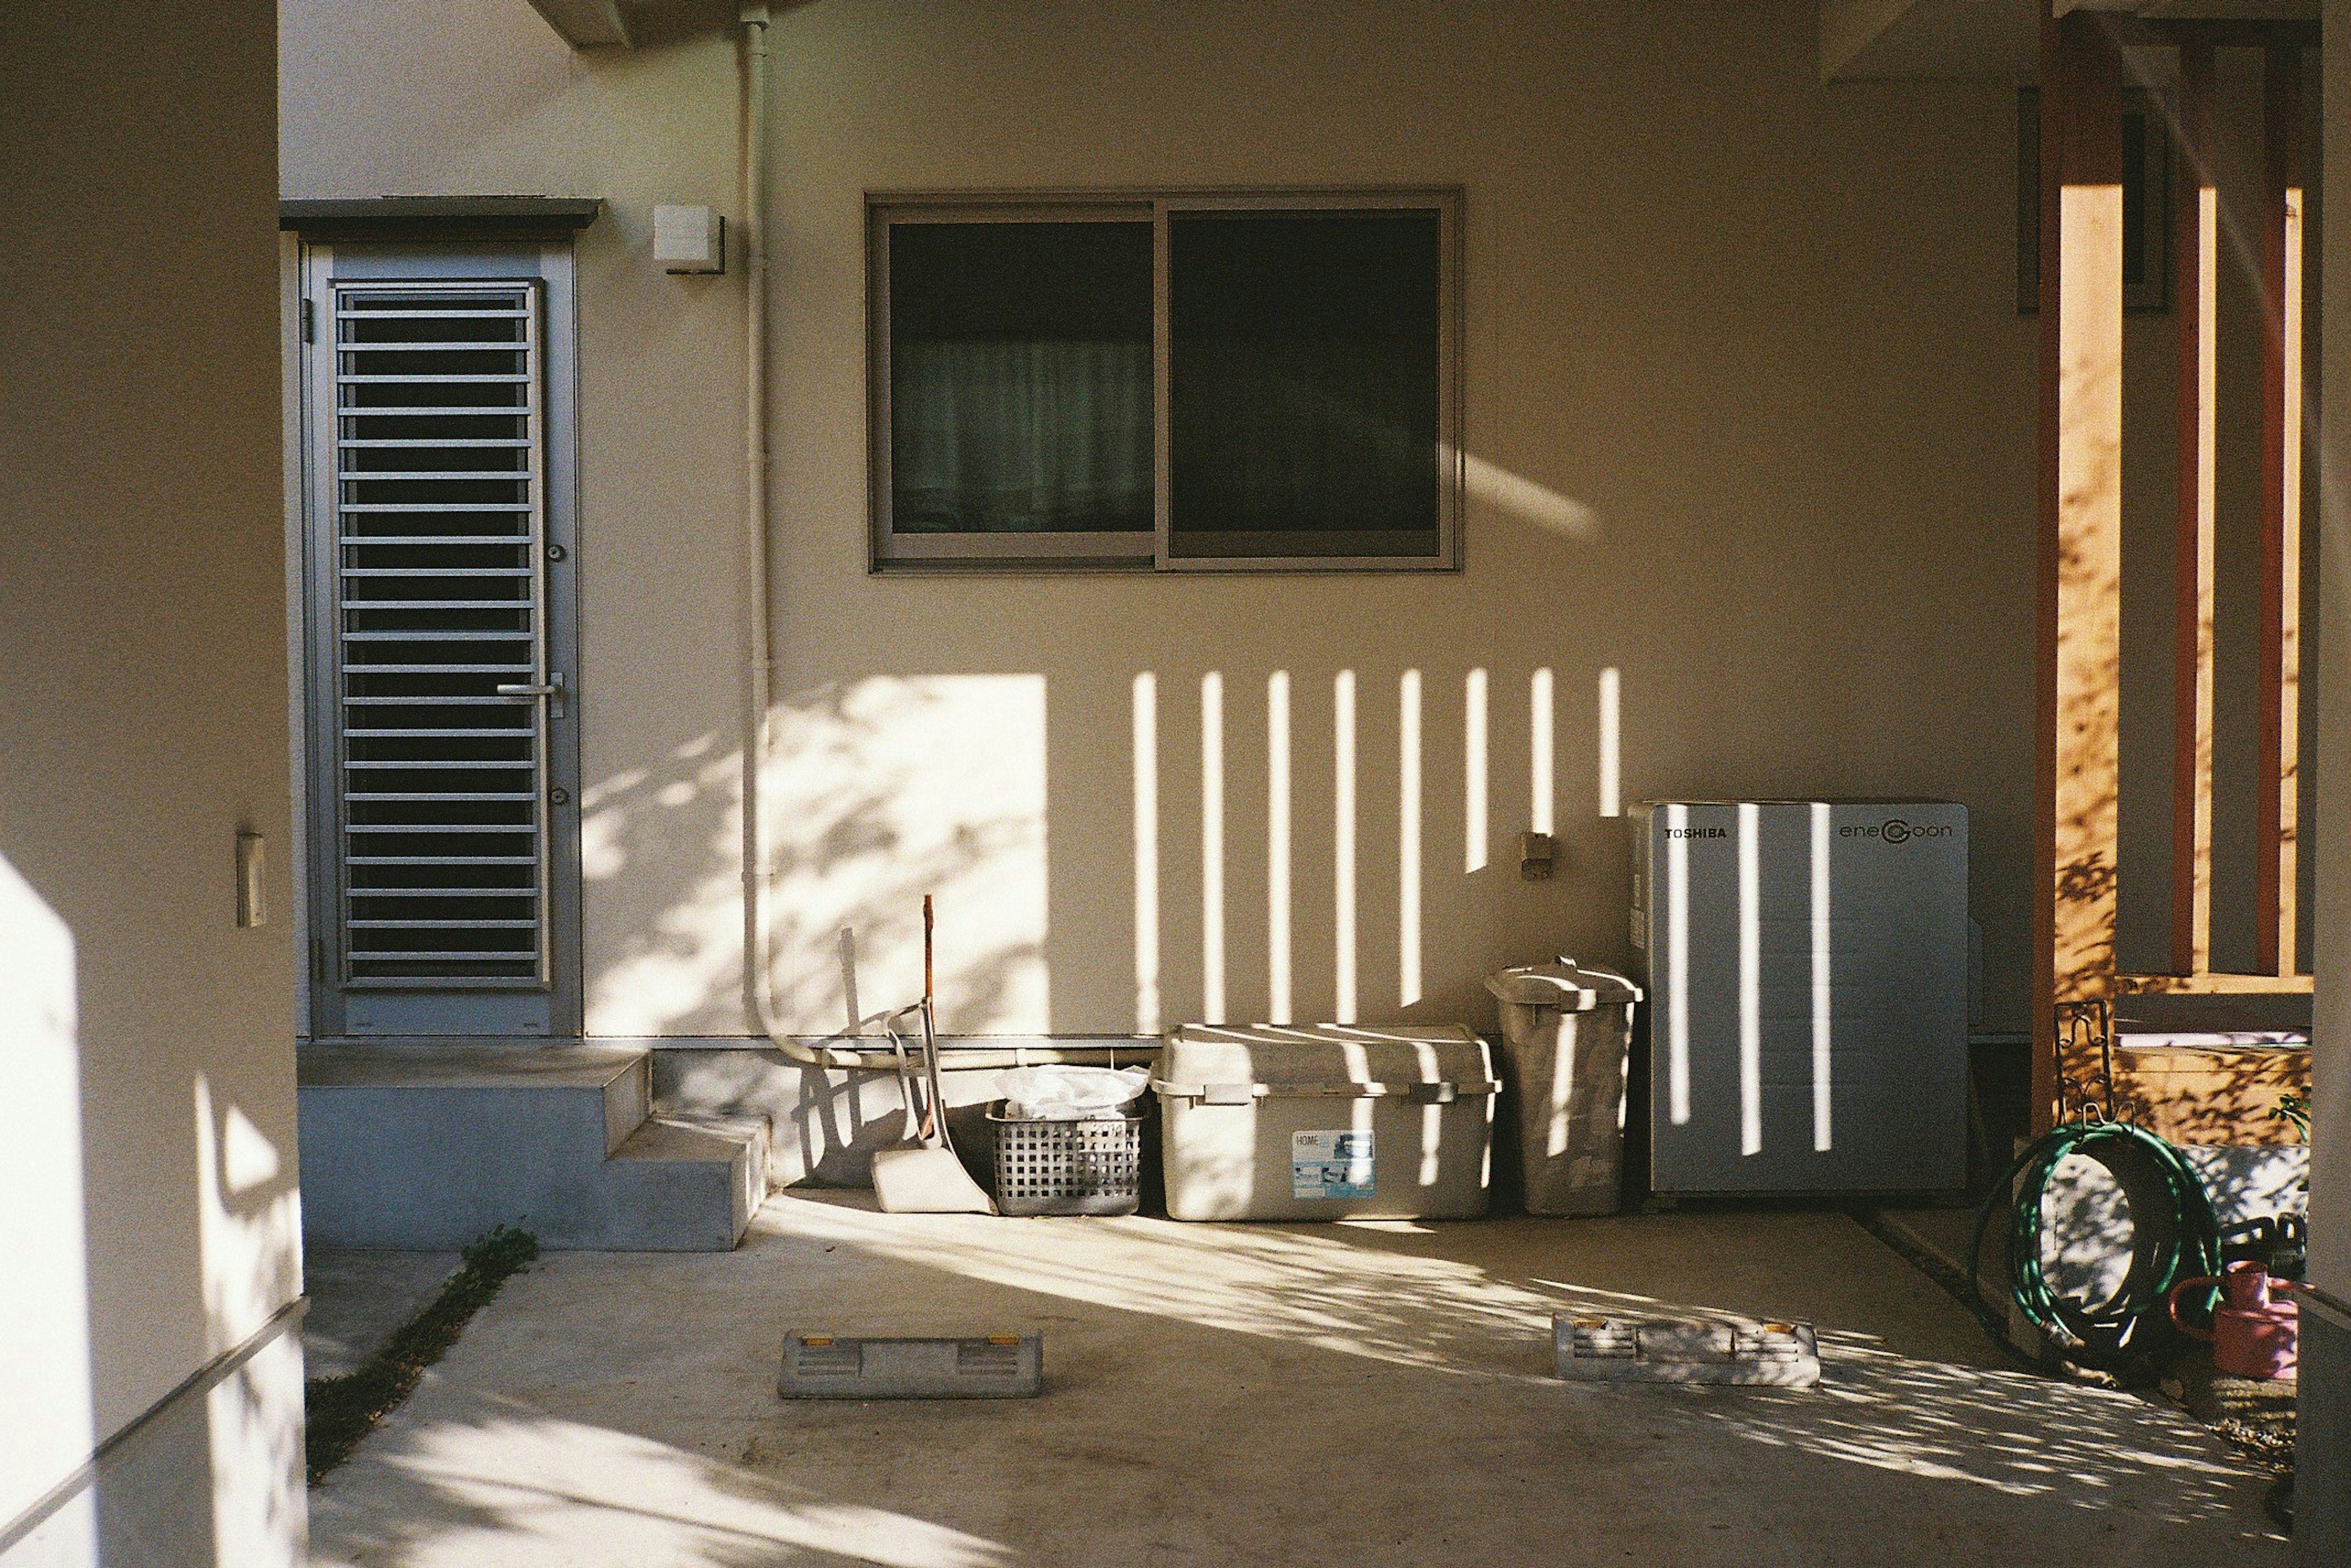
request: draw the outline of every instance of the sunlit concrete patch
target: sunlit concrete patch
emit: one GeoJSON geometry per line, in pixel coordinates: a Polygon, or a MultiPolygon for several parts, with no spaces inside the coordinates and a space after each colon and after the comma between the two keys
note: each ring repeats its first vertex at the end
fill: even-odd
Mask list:
{"type": "Polygon", "coordinates": [[[1292,812],[1290,677],[1288,670],[1275,670],[1268,675],[1266,703],[1267,768],[1266,846],[1268,1022],[1285,1025],[1292,1020],[1292,812]]]}
{"type": "MultiPolygon", "coordinates": [[[[997,1544],[893,1510],[824,1501],[726,1464],[644,1437],[512,1408],[478,1420],[434,1425],[391,1466],[421,1509],[415,1516],[389,1516],[345,1531],[312,1556],[314,1565],[399,1563],[406,1568],[541,1562],[647,1564],[881,1564],[894,1568],[988,1568],[1015,1559],[997,1544]]],[[[332,1494],[321,1511],[334,1516],[332,1494]]]]}
{"type": "Polygon", "coordinates": [[[2053,1166],[2041,1207],[2040,1252],[2042,1265],[2053,1289],[2070,1299],[2097,1306],[2111,1302],[2124,1287],[2133,1257],[2133,1217],[2127,1195],[2112,1172],[2097,1160],[2078,1153],[2066,1155],[2053,1166]]]}
{"type": "Polygon", "coordinates": [[[1597,815],[1611,820],[1622,816],[1621,789],[1622,774],[1621,728],[1622,681],[1620,669],[1611,666],[1601,669],[1596,679],[1595,705],[1597,815]]]}
{"type": "MultiPolygon", "coordinates": [[[[82,1462],[95,1444],[85,1211],[82,1085],[75,938],[71,930],[35,887],[0,854],[0,1058],[8,1063],[12,1117],[8,1135],[0,1141],[0,1187],[8,1197],[0,1217],[0,1254],[8,1260],[9,1284],[0,1290],[0,1333],[11,1346],[41,1346],[41,1354],[10,1354],[0,1364],[0,1521],[13,1520],[82,1462]]],[[[95,1521],[78,1517],[56,1521],[51,1535],[95,1542],[95,1521]]]]}
{"type": "Polygon", "coordinates": [[[2200,1176],[2223,1228],[2263,1216],[2308,1215],[2310,1150],[2307,1145],[2253,1146],[2189,1145],[2180,1147],[2180,1154],[2200,1176]]]}
{"type": "Polygon", "coordinates": [[[1332,680],[1333,782],[1332,807],[1333,829],[1333,918],[1334,967],[1332,1019],[1343,1025],[1357,1019],[1357,785],[1356,673],[1351,668],[1338,671],[1332,680]]]}
{"type": "Polygon", "coordinates": [[[862,1563],[1518,1564],[1629,1561],[1706,1563],[2283,1563],[2258,1506],[2262,1482],[2170,1411],[2008,1370],[1957,1304],[1852,1222],[1836,1214],[1721,1214],[1583,1220],[1259,1226],[879,1215],[862,1193],[777,1197],[737,1253],[696,1258],[571,1254],[542,1260],[488,1306],[415,1396],[312,1501],[319,1562],[350,1565],[862,1563]],[[1549,1312],[1574,1305],[1663,1313],[1803,1317],[1823,1330],[1823,1383],[1815,1392],[1563,1385],[1550,1374],[1549,1312]],[[882,1405],[783,1403],[772,1389],[786,1333],[1042,1332],[1047,1393],[1036,1401],[882,1405]]]}
{"type": "Polygon", "coordinates": [[[937,894],[939,1027],[948,1033],[1044,1031],[1051,1025],[1047,970],[1046,681],[1041,674],[1008,674],[868,679],[802,694],[779,706],[762,790],[771,851],[775,993],[787,1029],[818,1035],[839,1028],[844,1011],[836,935],[843,925],[857,928],[861,990],[868,1010],[922,994],[920,897],[937,894]]]}
{"type": "Polygon", "coordinates": [[[1158,866],[1159,841],[1156,674],[1147,671],[1136,674],[1132,684],[1132,749],[1134,808],[1134,966],[1135,1033],[1155,1035],[1161,1029],[1160,918],[1158,866]]]}
{"type": "Polygon", "coordinates": [[[742,1026],[741,751],[722,749],[705,734],[676,747],[658,769],[630,768],[590,786],[581,792],[581,868],[586,885],[586,1025],[589,1034],[624,1037],[694,1031],[731,1032],[742,1026]]]}
{"type": "Polygon", "coordinates": [[[1468,670],[1464,676],[1463,727],[1464,744],[1464,874],[1475,874],[1488,865],[1489,842],[1489,672],[1481,666],[1468,670]]]}
{"type": "Polygon", "coordinates": [[[1207,1022],[1226,1022],[1226,945],[1224,910],[1225,863],[1223,680],[1220,671],[1206,672],[1200,678],[1199,717],[1201,772],[1200,819],[1201,860],[1198,881],[1202,937],[1202,1017],[1207,1022]]]}
{"type": "MultiPolygon", "coordinates": [[[[780,1022],[792,1032],[820,1036],[840,1027],[844,1012],[838,932],[854,926],[863,996],[870,1008],[908,1000],[921,992],[921,895],[938,895],[940,1027],[956,1033],[1044,1031],[1051,1027],[1046,965],[1046,680],[1039,674],[872,678],[802,693],[777,706],[760,796],[770,865],[771,970],[780,1022]]],[[[741,875],[741,755],[702,735],[679,745],[658,767],[625,768],[582,789],[581,861],[588,898],[586,1019],[589,1034],[621,1037],[741,1030],[744,927],[741,875]]]]}
{"type": "MultiPolygon", "coordinates": [[[[2069,1298],[2095,1306],[2112,1301],[2124,1289],[2134,1256],[2135,1219],[2127,1191],[2105,1164],[2082,1154],[2070,1152],[2053,1165],[2041,1203],[2041,1263],[2053,1289],[2069,1298]]],[[[2258,1219],[2308,1213],[2308,1150],[2302,1146],[2234,1147],[2189,1145],[2179,1150],[2201,1177],[2223,1230],[2258,1219]]]]}
{"type": "Polygon", "coordinates": [[[1541,1375],[1517,1341],[1547,1333],[1551,1301],[1544,1294],[1440,1256],[1391,1255],[1380,1268],[1367,1269],[1353,1223],[1328,1227],[1198,1226],[1141,1218],[1098,1221],[1081,1228],[1050,1225],[997,1225],[977,1229],[943,1216],[883,1216],[850,1203],[792,1199],[785,1211],[795,1232],[923,1269],[945,1269],[981,1281],[1231,1333],[1259,1335],[1403,1365],[1526,1377],[1541,1375]]]}
{"type": "Polygon", "coordinates": [[[304,1364],[299,1336],[289,1330],[278,1333],[208,1392],[205,1400],[214,1561],[226,1568],[297,1568],[307,1557],[304,1486],[304,1364]]]}
{"type": "Polygon", "coordinates": [[[1759,1395],[1750,1407],[1706,1410],[1705,1418],[1731,1426],[1742,1440],[1786,1446],[1826,1458],[1932,1479],[1967,1482],[2013,1497],[2043,1497],[2087,1511],[2109,1508],[2121,1497],[2135,1496],[2170,1523],[2228,1516],[2243,1491],[2243,1469],[2210,1448],[2171,1414],[2127,1394],[2067,1384],[2025,1373],[1914,1360],[1890,1353],[1874,1336],[1838,1332],[1823,1337],[1823,1382],[1809,1395],[1759,1395]]]}
{"type": "Polygon", "coordinates": [[[1466,454],[1462,461],[1466,486],[1472,500],[1516,520],[1568,538],[1584,540],[1596,537],[1599,527],[1598,514],[1590,506],[1473,454],[1466,454]]]}
{"type": "MultiPolygon", "coordinates": [[[[235,1351],[267,1328],[287,1302],[299,1296],[299,1202],[288,1160],[239,1105],[217,1093],[208,1075],[199,1072],[193,1082],[197,1211],[208,1351],[216,1356],[235,1351]]],[[[298,1335],[282,1331],[206,1394],[206,1422],[216,1561],[266,1568],[299,1563],[303,1552],[302,1455],[303,1364],[298,1335]]]]}
{"type": "Polygon", "coordinates": [[[299,1294],[299,1197],[278,1150],[235,1103],[218,1103],[210,1079],[199,1072],[193,1085],[199,1233],[207,1320],[207,1352],[216,1355],[232,1350],[262,1328],[284,1303],[299,1294]]]}

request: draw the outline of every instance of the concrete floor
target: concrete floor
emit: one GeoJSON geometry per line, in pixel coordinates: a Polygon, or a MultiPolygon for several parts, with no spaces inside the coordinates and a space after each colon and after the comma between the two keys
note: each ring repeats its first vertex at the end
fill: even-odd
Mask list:
{"type": "Polygon", "coordinates": [[[305,1291],[310,1301],[301,1324],[306,1380],[330,1377],[351,1372],[381,1347],[399,1328],[432,1303],[463,1260],[458,1252],[327,1249],[305,1249],[305,1291]]]}
{"type": "Polygon", "coordinates": [[[436,1564],[892,1564],[898,1568],[1007,1568],[1012,1564],[1853,1564],[2141,1565],[2286,1562],[2258,1506],[2262,1483],[2189,1420],[2137,1400],[2006,1370],[1959,1306],[1852,1221],[1833,1214],[1694,1214],[1607,1220],[1280,1228],[877,1215],[864,1194],[783,1194],[768,1201],[739,1251],[725,1255],[555,1254],[510,1282],[402,1408],[311,1499],[314,1563],[424,1568],[436,1564]],[[1815,1319],[1826,1369],[1817,1391],[1564,1386],[1548,1375],[1547,1320],[1554,1304],[1660,1305],[1815,1319]],[[1033,1403],[786,1405],[772,1391],[786,1332],[990,1332],[1035,1326],[1046,1333],[1047,1396],[1033,1403]]]}

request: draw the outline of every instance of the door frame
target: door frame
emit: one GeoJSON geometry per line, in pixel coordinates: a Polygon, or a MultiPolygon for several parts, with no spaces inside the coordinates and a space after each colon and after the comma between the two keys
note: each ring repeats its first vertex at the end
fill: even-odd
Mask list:
{"type": "Polygon", "coordinates": [[[576,279],[569,240],[455,240],[300,245],[295,260],[291,436],[299,456],[295,529],[289,557],[289,605],[297,612],[292,676],[297,705],[298,852],[294,857],[304,942],[302,1035],[310,1040],[455,1038],[476,1040],[578,1039],[583,1019],[579,812],[581,716],[580,712],[576,279]],[[331,456],[334,284],[374,282],[534,284],[540,309],[544,532],[541,572],[547,665],[565,677],[562,712],[547,715],[543,823],[548,978],[543,986],[370,988],[342,982],[339,698],[333,657],[338,548],[331,456]]]}

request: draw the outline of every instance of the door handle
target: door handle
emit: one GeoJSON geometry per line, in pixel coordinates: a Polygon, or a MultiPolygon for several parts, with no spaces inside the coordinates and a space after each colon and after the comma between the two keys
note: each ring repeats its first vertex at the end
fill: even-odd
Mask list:
{"type": "Polygon", "coordinates": [[[500,697],[522,699],[546,698],[549,702],[551,716],[561,717],[566,679],[560,672],[551,672],[544,684],[526,683],[501,683],[494,687],[495,695],[500,697]]]}

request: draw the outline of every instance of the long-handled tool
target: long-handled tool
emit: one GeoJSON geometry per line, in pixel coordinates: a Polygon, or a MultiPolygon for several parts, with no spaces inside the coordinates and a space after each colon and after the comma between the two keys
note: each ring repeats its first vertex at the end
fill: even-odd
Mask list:
{"type": "Polygon", "coordinates": [[[924,898],[924,997],[920,1007],[922,1091],[918,1095],[903,1039],[897,1032],[894,1017],[886,1026],[893,1046],[907,1122],[907,1141],[876,1152],[872,1159],[872,1182],[880,1208],[893,1213],[994,1213],[994,1203],[966,1171],[951,1143],[940,1082],[935,1031],[932,897],[924,898]]]}

